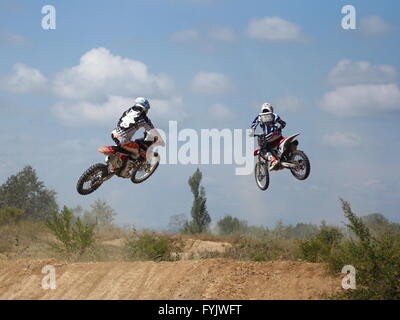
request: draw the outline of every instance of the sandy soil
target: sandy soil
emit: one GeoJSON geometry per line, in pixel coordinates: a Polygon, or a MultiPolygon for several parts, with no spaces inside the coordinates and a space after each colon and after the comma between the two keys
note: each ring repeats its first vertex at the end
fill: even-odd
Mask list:
{"type": "Polygon", "coordinates": [[[0,261],[0,299],[322,299],[340,290],[340,278],[335,278],[327,275],[323,265],[311,263],[286,261],[258,262],[237,261],[226,259],[209,259],[205,260],[192,260],[172,262],[112,262],[80,263],[63,263],[52,260],[0,261]],[[56,282],[57,288],[53,290],[44,290],[41,286],[42,279],[45,275],[41,273],[42,267],[49,264],[54,265],[56,272],[56,282]]]}
{"type": "Polygon", "coordinates": [[[232,246],[230,243],[225,242],[221,242],[209,241],[188,239],[186,240],[182,251],[183,251],[180,255],[180,260],[196,259],[208,254],[209,253],[224,253],[226,249],[232,246]]]}

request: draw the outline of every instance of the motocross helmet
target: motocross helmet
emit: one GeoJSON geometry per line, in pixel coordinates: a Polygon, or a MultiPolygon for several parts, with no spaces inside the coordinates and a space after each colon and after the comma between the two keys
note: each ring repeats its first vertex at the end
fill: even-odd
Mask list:
{"type": "Polygon", "coordinates": [[[269,103],[264,103],[261,107],[261,114],[260,112],[261,120],[265,123],[269,123],[273,122],[274,118],[273,112],[273,108],[271,104],[269,103]]]}
{"type": "Polygon", "coordinates": [[[150,108],[150,104],[147,98],[139,97],[135,99],[135,107],[137,107],[141,108],[143,112],[147,113],[150,108]]]}
{"type": "Polygon", "coordinates": [[[264,103],[261,107],[261,113],[273,113],[274,111],[273,106],[269,103],[264,103]]]}

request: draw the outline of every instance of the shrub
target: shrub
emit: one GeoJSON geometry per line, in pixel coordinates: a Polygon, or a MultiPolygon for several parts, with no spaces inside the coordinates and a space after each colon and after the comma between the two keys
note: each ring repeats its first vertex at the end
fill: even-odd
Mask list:
{"type": "Polygon", "coordinates": [[[296,250],[297,246],[294,241],[282,240],[278,240],[265,238],[261,239],[256,239],[245,236],[239,236],[236,240],[232,247],[228,248],[223,256],[234,259],[256,261],[267,261],[281,259],[294,260],[297,255],[296,250]]]}
{"type": "Polygon", "coordinates": [[[333,249],[337,248],[343,236],[339,229],[335,227],[330,227],[323,224],[321,227],[319,232],[308,240],[300,241],[300,250],[302,254],[303,259],[307,261],[314,262],[322,262],[327,260],[331,256],[333,249]]]}
{"type": "Polygon", "coordinates": [[[9,224],[14,224],[18,222],[22,217],[24,214],[24,210],[12,207],[3,207],[5,208],[0,208],[0,225],[9,224]]]}
{"type": "Polygon", "coordinates": [[[352,211],[349,203],[341,199],[343,212],[350,223],[346,226],[355,234],[356,238],[344,241],[332,254],[328,261],[330,268],[334,271],[339,271],[345,265],[351,265],[355,267],[356,272],[357,290],[349,290],[342,296],[351,299],[400,299],[400,235],[389,230],[383,233],[378,237],[373,237],[361,218],[357,217],[352,211]]]}
{"type": "Polygon", "coordinates": [[[69,258],[74,256],[79,257],[83,255],[87,249],[93,245],[95,241],[94,235],[95,237],[94,229],[96,225],[87,223],[87,224],[82,223],[79,217],[75,218],[70,210],[66,207],[64,207],[61,213],[53,213],[52,218],[46,221],[46,226],[52,231],[54,235],[59,241],[59,243],[52,243],[52,247],[57,251],[64,254],[69,258]]]}
{"type": "Polygon", "coordinates": [[[126,240],[123,249],[125,256],[128,260],[142,260],[163,261],[167,261],[176,260],[172,254],[180,250],[174,243],[172,239],[166,236],[162,235],[158,235],[154,232],[150,232],[138,233],[134,228],[131,233],[126,240]]]}

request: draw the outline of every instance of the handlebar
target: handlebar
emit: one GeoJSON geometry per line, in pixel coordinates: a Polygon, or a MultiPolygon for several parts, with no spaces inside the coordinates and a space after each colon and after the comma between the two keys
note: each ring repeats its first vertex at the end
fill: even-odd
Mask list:
{"type": "MultiPolygon", "coordinates": [[[[253,134],[253,137],[263,137],[267,135],[268,134],[263,133],[261,134],[253,134]]],[[[281,132],[282,130],[282,128],[277,128],[279,129],[275,132],[281,132]]]]}

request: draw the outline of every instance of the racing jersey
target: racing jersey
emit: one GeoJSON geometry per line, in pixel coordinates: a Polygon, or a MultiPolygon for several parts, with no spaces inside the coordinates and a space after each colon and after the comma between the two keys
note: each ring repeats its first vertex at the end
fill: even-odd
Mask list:
{"type": "Polygon", "coordinates": [[[286,122],[281,119],[277,114],[273,113],[272,116],[272,120],[269,122],[263,122],[261,116],[261,114],[256,117],[252,123],[251,128],[251,129],[255,130],[259,124],[263,132],[266,136],[266,139],[268,142],[273,141],[280,137],[281,137],[281,131],[277,124],[281,124],[281,128],[284,128],[286,126],[286,122]]]}
{"type": "Polygon", "coordinates": [[[154,127],[151,121],[147,116],[145,112],[143,112],[138,106],[133,106],[123,113],[118,122],[115,130],[114,131],[118,136],[122,138],[126,141],[130,141],[134,134],[141,128],[143,128],[148,131],[154,128],[154,127]]]}

